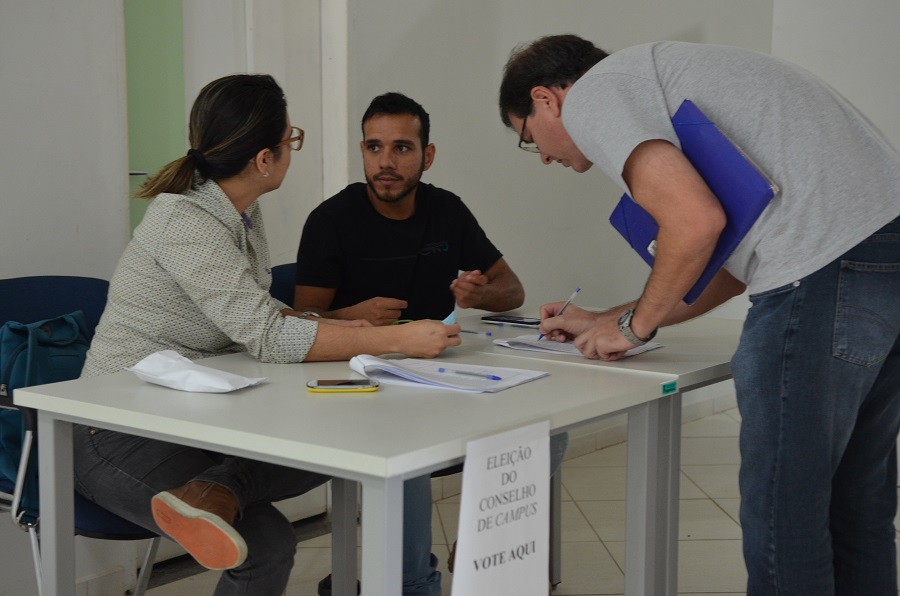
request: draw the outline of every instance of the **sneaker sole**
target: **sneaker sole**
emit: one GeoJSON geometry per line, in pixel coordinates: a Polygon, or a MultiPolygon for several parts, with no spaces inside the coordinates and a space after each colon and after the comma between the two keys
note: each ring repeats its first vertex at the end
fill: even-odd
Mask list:
{"type": "Polygon", "coordinates": [[[154,496],[151,502],[152,514],[158,526],[170,537],[177,542],[191,554],[200,565],[212,570],[223,570],[235,568],[245,561],[247,554],[246,543],[237,531],[218,516],[203,510],[190,506],[170,493],[163,492],[154,496]]]}

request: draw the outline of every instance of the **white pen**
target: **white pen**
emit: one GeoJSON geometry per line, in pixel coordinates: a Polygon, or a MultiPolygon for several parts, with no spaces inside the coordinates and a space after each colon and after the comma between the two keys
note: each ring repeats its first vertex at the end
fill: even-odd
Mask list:
{"type": "MultiPolygon", "coordinates": [[[[575,298],[580,291],[580,287],[577,287],[575,290],[566,301],[563,305],[561,309],[557,312],[555,316],[561,316],[566,309],[575,298]]],[[[542,340],[545,334],[540,334],[538,340],[542,340]]]]}

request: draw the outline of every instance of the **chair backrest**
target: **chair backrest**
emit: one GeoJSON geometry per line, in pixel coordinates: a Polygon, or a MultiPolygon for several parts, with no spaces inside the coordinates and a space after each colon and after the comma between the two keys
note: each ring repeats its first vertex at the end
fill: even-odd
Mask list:
{"type": "Polygon", "coordinates": [[[105,307],[109,282],[103,279],[77,276],[33,276],[5,279],[0,280],[0,324],[10,321],[29,323],[65,314],[78,309],[84,311],[88,332],[92,335],[105,307]]]}
{"type": "Polygon", "coordinates": [[[291,307],[293,305],[296,282],[296,263],[289,263],[287,264],[279,265],[272,268],[272,284],[270,290],[270,295],[291,307]]]}
{"type": "MultiPolygon", "coordinates": [[[[85,346],[84,337],[92,335],[105,307],[109,283],[103,279],[73,276],[32,276],[0,280],[0,325],[12,321],[27,325],[39,321],[69,314],[76,310],[81,310],[85,318],[78,318],[79,324],[83,323],[80,346],[85,346]]],[[[0,428],[0,445],[4,451],[0,455],[0,469],[5,480],[0,487],[0,492],[9,493],[11,478],[16,478],[15,486],[22,494],[23,511],[27,511],[29,519],[37,515],[36,462],[31,447],[36,418],[33,411],[27,408],[17,408],[5,390],[0,397],[0,406],[5,410],[0,428]],[[19,477],[25,461],[28,475],[19,477]]],[[[32,378],[30,383],[62,380],[78,376],[85,348],[81,348],[78,368],[71,366],[60,368],[50,366],[35,353],[18,357],[9,353],[10,361],[3,364],[4,381],[13,380],[20,384],[32,378]],[[21,376],[24,371],[36,372],[31,366],[37,366],[54,374],[50,375],[21,376]],[[4,378],[11,373],[10,379],[4,378]]],[[[63,354],[65,362],[74,361],[76,350],[63,354]]],[[[4,499],[3,504],[19,509],[19,502],[9,503],[4,499]]],[[[50,353],[40,352],[46,357],[50,353]]],[[[10,388],[18,386],[13,382],[10,388]]]]}

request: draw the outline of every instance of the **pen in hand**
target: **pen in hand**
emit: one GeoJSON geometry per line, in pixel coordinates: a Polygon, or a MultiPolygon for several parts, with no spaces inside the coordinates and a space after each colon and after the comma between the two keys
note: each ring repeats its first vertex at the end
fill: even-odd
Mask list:
{"type": "MultiPolygon", "coordinates": [[[[580,291],[580,287],[577,287],[575,290],[566,301],[561,308],[556,314],[555,316],[561,316],[580,291]]],[[[539,336],[538,340],[544,339],[544,335],[542,332],[539,336]]]]}

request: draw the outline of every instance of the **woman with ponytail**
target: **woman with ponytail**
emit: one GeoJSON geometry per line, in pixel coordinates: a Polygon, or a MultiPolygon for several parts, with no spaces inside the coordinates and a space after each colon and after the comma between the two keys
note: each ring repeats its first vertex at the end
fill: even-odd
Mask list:
{"type": "MultiPolygon", "coordinates": [[[[221,78],[203,87],[192,109],[189,130],[190,149],[147,181],[136,195],[153,200],[124,253],[110,283],[107,306],[94,336],[82,377],[123,371],[153,352],[171,349],[190,359],[243,351],[262,361],[283,363],[347,359],[357,354],[399,352],[418,357],[434,357],[446,347],[459,344],[459,326],[424,320],[396,327],[372,327],[364,322],[309,318],[274,300],[268,293],[272,278],[259,198],[280,186],[290,165],[292,152],[301,150],[305,133],[290,123],[283,91],[271,76],[242,74],[221,78]]],[[[224,570],[214,594],[283,595],[293,563],[296,541],[292,526],[271,502],[301,494],[327,481],[327,476],[81,425],[74,432],[76,490],[110,511],[178,541],[202,566],[224,570]]]]}

